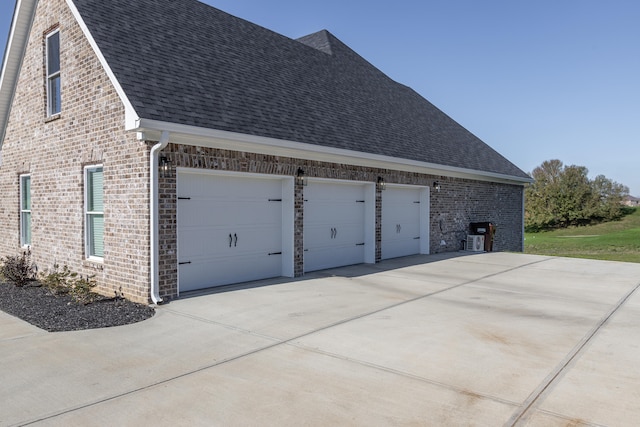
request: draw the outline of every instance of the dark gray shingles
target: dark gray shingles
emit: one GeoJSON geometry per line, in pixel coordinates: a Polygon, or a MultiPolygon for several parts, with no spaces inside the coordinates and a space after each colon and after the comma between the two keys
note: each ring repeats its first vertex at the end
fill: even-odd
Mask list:
{"type": "Polygon", "coordinates": [[[293,40],[194,0],[73,0],[99,47],[140,117],[169,122],[301,142],[526,178],[526,174],[411,89],[390,79],[328,32],[322,31],[297,40],[293,40]]]}

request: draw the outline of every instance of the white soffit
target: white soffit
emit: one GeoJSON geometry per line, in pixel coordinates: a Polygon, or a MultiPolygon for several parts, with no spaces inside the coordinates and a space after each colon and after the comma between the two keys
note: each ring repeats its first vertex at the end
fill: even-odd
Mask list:
{"type": "Polygon", "coordinates": [[[0,75],[0,149],[4,137],[11,107],[24,54],[28,41],[30,31],[37,4],[37,0],[17,0],[8,37],[0,75]]]}
{"type": "Polygon", "coordinates": [[[248,152],[326,162],[348,164],[358,166],[369,167],[443,176],[520,185],[531,182],[530,179],[489,172],[454,167],[367,153],[303,143],[237,133],[145,119],[139,119],[134,128],[128,127],[127,130],[141,132],[138,139],[153,140],[158,140],[161,129],[170,132],[170,142],[181,144],[248,152]]]}

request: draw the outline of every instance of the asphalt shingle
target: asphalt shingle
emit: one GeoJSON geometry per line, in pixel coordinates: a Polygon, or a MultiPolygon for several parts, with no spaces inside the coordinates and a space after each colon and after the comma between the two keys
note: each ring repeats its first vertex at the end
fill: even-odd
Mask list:
{"type": "Polygon", "coordinates": [[[327,31],[323,31],[295,40],[286,37],[194,0],[73,0],[94,39],[139,116],[143,118],[338,148],[525,178],[525,173],[410,88],[392,80],[327,31]]]}

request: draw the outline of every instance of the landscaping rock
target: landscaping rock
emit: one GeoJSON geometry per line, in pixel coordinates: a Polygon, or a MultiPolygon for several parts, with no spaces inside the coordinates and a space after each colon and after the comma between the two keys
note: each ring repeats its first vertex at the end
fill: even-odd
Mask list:
{"type": "Polygon", "coordinates": [[[94,302],[85,305],[74,301],[70,295],[54,295],[46,288],[39,286],[38,282],[34,282],[21,288],[9,283],[0,283],[0,310],[17,317],[50,332],[69,331],[100,328],[125,325],[142,321],[152,317],[156,311],[151,307],[146,305],[134,303],[122,298],[111,298],[99,296],[94,302]]]}

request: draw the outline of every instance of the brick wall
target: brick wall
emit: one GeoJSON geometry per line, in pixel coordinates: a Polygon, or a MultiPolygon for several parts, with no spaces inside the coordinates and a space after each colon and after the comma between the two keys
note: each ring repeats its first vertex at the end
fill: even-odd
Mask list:
{"type": "MultiPolygon", "coordinates": [[[[162,153],[170,160],[173,170],[170,178],[160,180],[161,225],[160,248],[160,291],[162,298],[170,299],[177,295],[176,186],[176,167],[194,168],[290,176],[295,176],[299,167],[303,169],[306,177],[311,177],[376,182],[379,175],[389,184],[406,184],[427,186],[431,187],[430,208],[430,253],[457,251],[461,248],[461,243],[467,234],[470,222],[491,221],[497,226],[494,250],[522,251],[523,238],[522,229],[522,186],[493,183],[437,176],[306,160],[178,144],[170,144],[162,153]],[[437,193],[433,188],[433,181],[438,181],[442,189],[437,193]]],[[[303,273],[303,186],[295,184],[295,201],[294,268],[296,276],[303,273]]],[[[381,192],[376,192],[376,261],[381,259],[381,192]]]]}
{"type": "Polygon", "coordinates": [[[149,148],[144,142],[137,141],[134,134],[124,132],[124,109],[107,76],[63,0],[50,0],[38,2],[36,17],[32,27],[2,150],[3,164],[0,171],[0,255],[12,255],[20,251],[19,228],[19,173],[31,173],[32,201],[32,256],[41,273],[56,264],[67,265],[79,274],[95,274],[101,292],[112,296],[117,290],[132,300],[147,302],[148,297],[149,268],[148,205],[149,181],[147,167],[149,148]],[[93,164],[104,164],[105,241],[104,263],[87,262],[84,247],[84,166],[93,164]],[[52,27],[60,30],[61,54],[62,108],[60,116],[46,119],[44,36],[52,27]]]}
{"type": "MultiPolygon", "coordinates": [[[[31,174],[32,200],[32,257],[42,272],[56,264],[67,265],[75,272],[96,275],[100,292],[110,295],[121,293],[134,301],[147,302],[149,298],[150,275],[149,230],[149,180],[148,161],[151,142],[138,141],[133,133],[124,131],[124,108],[108,78],[63,0],[39,1],[2,149],[3,162],[0,171],[0,255],[12,255],[20,251],[19,222],[19,174],[31,174]],[[105,245],[104,262],[87,262],[84,246],[84,166],[101,163],[104,167],[105,245]],[[62,112],[54,118],[46,118],[44,48],[45,34],[53,28],[59,28],[61,47],[62,112]]],[[[183,145],[170,144],[164,153],[172,162],[173,176],[160,179],[160,293],[163,298],[173,298],[177,292],[176,188],[175,166],[294,176],[300,166],[309,177],[376,182],[379,175],[389,183],[431,186],[436,179],[443,185],[439,193],[431,192],[430,228],[432,253],[458,250],[471,221],[493,221],[498,227],[495,246],[497,250],[522,251],[522,187],[354,166],[183,145]]],[[[294,273],[301,274],[303,270],[303,186],[295,185],[294,273]]],[[[376,215],[376,259],[380,259],[380,195],[378,191],[376,215]]]]}

